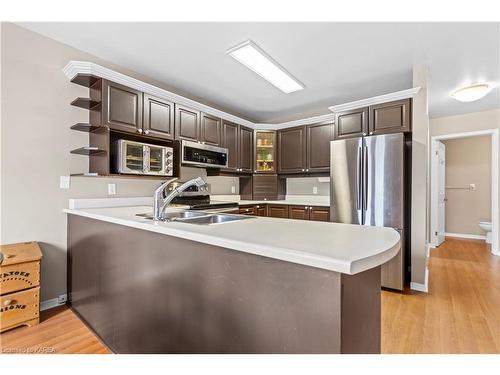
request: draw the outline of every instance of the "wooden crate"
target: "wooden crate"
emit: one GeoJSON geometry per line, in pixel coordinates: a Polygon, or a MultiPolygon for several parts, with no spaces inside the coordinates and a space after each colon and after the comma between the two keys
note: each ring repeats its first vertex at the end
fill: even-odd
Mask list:
{"type": "Polygon", "coordinates": [[[40,269],[40,261],[42,254],[38,244],[34,242],[23,243],[0,246],[0,251],[3,257],[0,267],[0,332],[22,325],[27,325],[31,326],[39,323],[40,269]]]}

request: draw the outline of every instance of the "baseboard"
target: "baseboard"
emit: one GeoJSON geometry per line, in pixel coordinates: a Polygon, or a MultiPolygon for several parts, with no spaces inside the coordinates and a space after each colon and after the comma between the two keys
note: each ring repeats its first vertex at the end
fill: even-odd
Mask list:
{"type": "Polygon", "coordinates": [[[426,293],[428,293],[428,287],[429,271],[427,267],[426,268],[425,273],[424,284],[413,282],[410,283],[410,289],[426,293]]]}
{"type": "Polygon", "coordinates": [[[59,303],[59,298],[54,298],[52,299],[46,300],[41,302],[40,307],[40,311],[42,311],[46,310],[66,304],[66,299],[65,297],[64,302],[59,303]]]}
{"type": "Polygon", "coordinates": [[[486,236],[482,235],[469,234],[455,233],[450,233],[446,232],[445,235],[447,237],[452,237],[470,239],[485,240],[486,238],[486,236]]]}

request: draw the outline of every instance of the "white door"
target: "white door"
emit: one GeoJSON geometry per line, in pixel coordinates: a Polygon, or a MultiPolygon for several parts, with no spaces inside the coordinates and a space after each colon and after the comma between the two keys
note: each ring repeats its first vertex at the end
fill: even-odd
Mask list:
{"type": "Polygon", "coordinates": [[[438,217],[437,224],[436,245],[438,246],[445,241],[445,206],[446,202],[445,193],[445,146],[442,142],[438,142],[437,153],[437,160],[438,188],[438,196],[437,194],[438,202],[438,217]]]}

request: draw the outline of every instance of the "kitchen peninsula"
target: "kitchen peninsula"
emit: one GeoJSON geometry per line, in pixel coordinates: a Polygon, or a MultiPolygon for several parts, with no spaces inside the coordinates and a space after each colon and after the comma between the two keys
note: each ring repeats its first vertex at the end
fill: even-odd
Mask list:
{"type": "Polygon", "coordinates": [[[101,338],[116,353],[380,353],[380,266],[396,255],[400,248],[400,236],[394,229],[323,222],[256,217],[213,225],[197,225],[179,221],[157,222],[136,215],[151,212],[151,206],[106,208],[78,208],[64,210],[68,215],[68,283],[72,308],[101,338]]]}

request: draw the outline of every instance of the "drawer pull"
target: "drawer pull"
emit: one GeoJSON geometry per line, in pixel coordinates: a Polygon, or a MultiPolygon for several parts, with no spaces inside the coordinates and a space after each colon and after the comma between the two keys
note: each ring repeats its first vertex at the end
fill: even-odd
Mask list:
{"type": "Polygon", "coordinates": [[[5,300],[3,303],[4,306],[8,306],[13,304],[17,301],[15,300],[5,300]]]}

